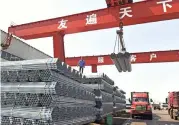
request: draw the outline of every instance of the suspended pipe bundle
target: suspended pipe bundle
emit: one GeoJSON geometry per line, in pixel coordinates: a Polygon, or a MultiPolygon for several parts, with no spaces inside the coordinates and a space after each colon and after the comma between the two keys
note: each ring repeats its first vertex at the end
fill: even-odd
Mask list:
{"type": "Polygon", "coordinates": [[[111,58],[116,67],[119,72],[123,72],[121,71],[126,72],[128,72],[126,71],[131,72],[132,71],[131,64],[131,58],[130,53],[126,52],[124,53],[120,52],[117,54],[113,53],[111,54],[111,58]]]}

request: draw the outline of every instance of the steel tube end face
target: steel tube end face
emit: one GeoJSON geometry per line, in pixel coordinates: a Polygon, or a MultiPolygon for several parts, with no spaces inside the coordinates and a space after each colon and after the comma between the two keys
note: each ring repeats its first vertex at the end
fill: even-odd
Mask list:
{"type": "Polygon", "coordinates": [[[117,56],[117,60],[119,63],[120,67],[121,67],[123,72],[126,72],[127,70],[125,62],[124,58],[125,60],[124,55],[123,53],[118,53],[117,56]]]}
{"type": "Polygon", "coordinates": [[[59,120],[60,114],[60,109],[58,107],[54,107],[52,110],[51,116],[52,120],[52,121],[57,122],[59,120]]]}
{"type": "Polygon", "coordinates": [[[115,53],[112,53],[111,56],[112,61],[116,67],[119,72],[122,72],[122,68],[119,63],[117,59],[117,57],[115,53]]]}
{"type": "Polygon", "coordinates": [[[130,72],[132,71],[131,61],[131,57],[130,53],[126,52],[124,55],[125,57],[125,61],[126,67],[129,73],[130,72]]]}

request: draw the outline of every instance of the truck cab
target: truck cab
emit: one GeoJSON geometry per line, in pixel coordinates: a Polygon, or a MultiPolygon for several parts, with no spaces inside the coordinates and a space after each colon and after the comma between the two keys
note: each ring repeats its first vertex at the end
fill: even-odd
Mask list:
{"type": "Polygon", "coordinates": [[[149,97],[149,93],[147,92],[131,92],[131,101],[130,99],[131,105],[131,109],[130,113],[132,118],[136,117],[134,116],[146,117],[151,120],[152,120],[153,117],[152,112],[152,107],[150,103],[149,97]]]}

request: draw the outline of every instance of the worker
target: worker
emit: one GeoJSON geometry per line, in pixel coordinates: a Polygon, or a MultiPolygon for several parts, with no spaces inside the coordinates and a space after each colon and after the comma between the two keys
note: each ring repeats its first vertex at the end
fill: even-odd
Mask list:
{"type": "Polygon", "coordinates": [[[80,71],[83,75],[83,71],[85,67],[85,62],[82,58],[82,56],[78,63],[79,69],[79,73],[80,71]]]}

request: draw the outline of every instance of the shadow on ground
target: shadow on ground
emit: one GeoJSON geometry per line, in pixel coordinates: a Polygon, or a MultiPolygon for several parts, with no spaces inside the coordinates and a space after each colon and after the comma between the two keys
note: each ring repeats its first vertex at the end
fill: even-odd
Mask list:
{"type": "Polygon", "coordinates": [[[123,125],[121,124],[125,123],[125,121],[129,120],[126,118],[115,117],[114,119],[113,117],[113,125],[123,125]]]}
{"type": "Polygon", "coordinates": [[[164,121],[157,121],[157,123],[156,121],[157,125],[179,125],[179,121],[177,122],[178,121],[174,122],[164,121]]]}

